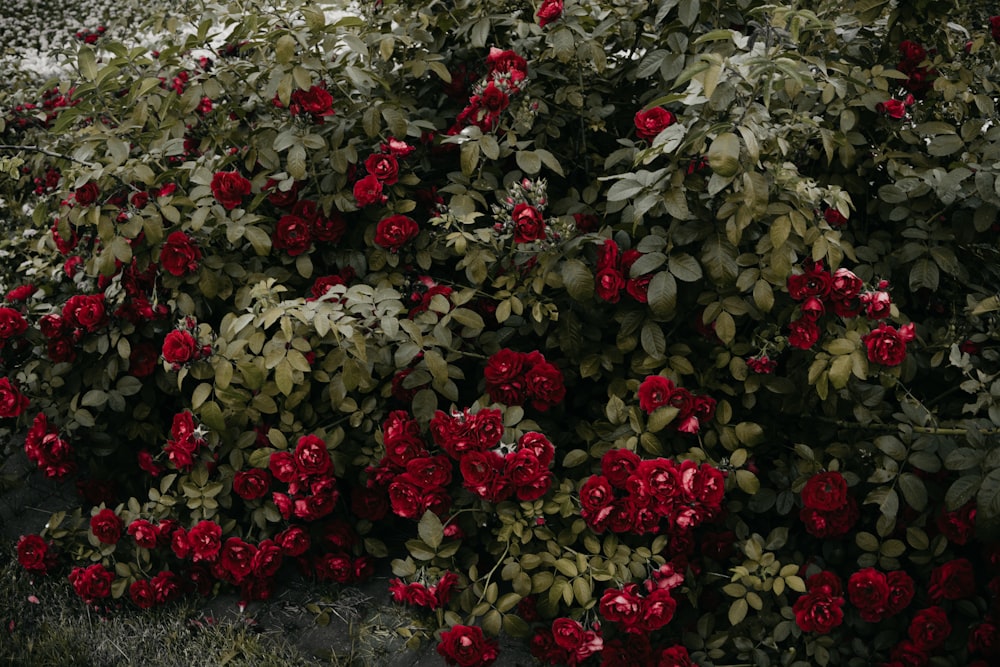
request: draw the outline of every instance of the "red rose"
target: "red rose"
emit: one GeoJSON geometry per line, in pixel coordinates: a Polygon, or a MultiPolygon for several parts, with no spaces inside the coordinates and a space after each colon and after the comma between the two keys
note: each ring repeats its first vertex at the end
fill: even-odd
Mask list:
{"type": "Polygon", "coordinates": [[[679,645],[674,646],[663,649],[659,656],[659,660],[656,667],[697,667],[697,665],[692,661],[686,647],[679,645]]]}
{"type": "Polygon", "coordinates": [[[294,454],[295,462],[300,475],[324,476],[333,473],[333,463],[324,441],[312,434],[299,438],[294,454]]]}
{"type": "Polygon", "coordinates": [[[404,215],[396,214],[382,220],[377,224],[374,242],[379,246],[393,253],[397,253],[403,245],[417,237],[420,230],[416,222],[412,219],[404,215]]]}
{"type": "Polygon", "coordinates": [[[451,482],[453,465],[450,459],[444,455],[428,456],[411,459],[406,463],[406,470],[417,485],[426,490],[447,486],[451,482]]]}
{"type": "Polygon", "coordinates": [[[989,19],[990,30],[992,38],[998,43],[1000,43],[1000,16],[991,16],[989,19]]]}
{"type": "Polygon", "coordinates": [[[100,194],[100,187],[95,183],[89,182],[77,188],[74,193],[77,204],[85,207],[94,204],[100,194]]]}
{"type": "Polygon", "coordinates": [[[152,577],[150,581],[150,585],[154,593],[157,604],[165,604],[179,599],[183,592],[182,582],[179,576],[173,572],[167,571],[161,571],[152,577]]]}
{"type": "Polygon", "coordinates": [[[503,348],[489,358],[483,372],[487,391],[490,395],[491,400],[509,405],[520,405],[524,399],[511,403],[502,399],[510,397],[510,387],[514,387],[514,391],[518,396],[523,390],[523,373],[525,354],[507,348],[503,348]]]}
{"type": "Polygon", "coordinates": [[[312,242],[310,223],[301,217],[292,214],[282,216],[279,220],[272,236],[272,244],[274,248],[285,251],[290,256],[299,256],[308,250],[312,242]]]}
{"type": "Polygon", "coordinates": [[[347,554],[339,553],[329,553],[323,555],[318,558],[315,564],[317,578],[322,581],[332,581],[336,583],[349,583],[355,578],[354,569],[350,558],[347,554]]]}
{"type": "Polygon", "coordinates": [[[880,290],[880,291],[867,292],[860,295],[860,303],[864,308],[866,317],[870,319],[883,319],[888,317],[891,313],[891,299],[888,293],[880,290]]]}
{"type": "Polygon", "coordinates": [[[608,621],[622,624],[627,631],[636,626],[639,620],[640,609],[643,601],[637,594],[637,585],[630,584],[621,589],[607,589],[602,595],[599,606],[601,616],[608,621]]]}
{"type": "Polygon", "coordinates": [[[543,360],[536,363],[527,370],[524,379],[531,405],[537,410],[545,412],[563,401],[566,393],[562,372],[554,365],[547,361],[543,360]]]}
{"type": "Polygon", "coordinates": [[[0,379],[0,417],[5,418],[11,418],[16,417],[23,413],[27,408],[30,402],[28,398],[21,393],[17,387],[11,384],[9,378],[4,377],[0,379]]]}
{"type": "Polygon", "coordinates": [[[513,51],[509,50],[501,50],[492,46],[486,59],[486,63],[489,69],[490,74],[499,73],[508,73],[512,74],[512,79],[521,80],[527,75],[527,63],[525,59],[513,51]]]}
{"type": "Polygon", "coordinates": [[[47,574],[55,564],[55,553],[51,546],[39,534],[21,535],[17,544],[17,556],[19,564],[29,572],[41,574],[47,574]]]}
{"type": "Polygon", "coordinates": [[[649,286],[654,274],[645,274],[635,278],[629,278],[626,283],[625,289],[626,293],[639,303],[648,303],[648,292],[649,286]]]}
{"type": "Polygon", "coordinates": [[[514,225],[514,242],[519,243],[527,243],[538,240],[543,240],[546,236],[544,219],[541,213],[531,205],[524,203],[518,203],[511,214],[514,225]]]}
{"type": "Polygon", "coordinates": [[[906,114],[906,104],[902,101],[898,100],[894,98],[890,98],[884,102],[880,102],[876,106],[877,111],[897,120],[902,119],[906,114]]]}
{"type": "Polygon", "coordinates": [[[902,363],[906,356],[906,344],[915,338],[914,327],[912,323],[901,326],[898,330],[890,325],[882,323],[879,327],[861,338],[866,347],[869,361],[886,366],[896,366],[902,363]]]}
{"type": "Polygon", "coordinates": [[[277,181],[273,179],[268,179],[265,185],[264,190],[268,192],[267,198],[269,203],[280,208],[287,208],[293,205],[298,201],[299,184],[293,180],[287,190],[283,190],[277,181]]]}
{"type": "Polygon", "coordinates": [[[596,231],[600,226],[600,222],[596,215],[583,213],[574,213],[573,215],[575,227],[579,233],[588,233],[596,231]]]}
{"type": "Polygon", "coordinates": [[[615,498],[615,494],[614,489],[608,479],[603,476],[591,475],[583,485],[580,490],[580,502],[585,519],[588,514],[594,515],[601,510],[610,506],[615,498]]]}
{"type": "Polygon", "coordinates": [[[898,47],[904,61],[918,65],[926,58],[926,51],[923,46],[911,40],[902,40],[898,47]]]}
{"type": "Polygon", "coordinates": [[[388,492],[390,504],[393,512],[398,516],[409,519],[418,519],[426,509],[424,502],[424,492],[410,475],[404,474],[400,475],[389,485],[388,492]]]}
{"type": "Polygon", "coordinates": [[[848,495],[848,501],[843,507],[830,511],[824,511],[806,507],[800,510],[799,516],[805,525],[806,531],[813,536],[821,538],[828,538],[839,537],[847,533],[860,516],[857,501],[852,497],[848,495]]]}
{"type": "Polygon", "coordinates": [[[972,563],[966,558],[959,558],[947,562],[935,568],[932,572],[930,583],[928,589],[932,601],[939,602],[943,599],[950,600],[958,600],[973,596],[975,589],[975,575],[972,563]]]}
{"type": "Polygon", "coordinates": [[[98,599],[108,598],[111,594],[111,584],[114,579],[114,573],[100,564],[94,564],[85,568],[77,567],[72,570],[68,577],[74,588],[75,593],[89,604],[98,599]]]}
{"type": "Polygon", "coordinates": [[[229,537],[221,550],[218,561],[218,565],[225,574],[228,581],[234,584],[239,584],[251,573],[253,559],[257,552],[257,547],[244,541],[238,537],[229,537]]]}
{"type": "Polygon", "coordinates": [[[160,263],[167,272],[175,276],[180,277],[190,274],[198,269],[198,263],[202,256],[200,249],[194,243],[190,236],[182,231],[175,231],[169,235],[161,250],[160,263]]]}
{"type": "Polygon", "coordinates": [[[635,472],[641,460],[637,454],[629,450],[623,449],[610,449],[601,458],[601,473],[614,488],[624,489],[628,478],[635,472]]]}
{"type": "Polygon", "coordinates": [[[828,571],[823,571],[809,577],[806,582],[807,592],[814,593],[821,593],[835,597],[840,597],[842,594],[842,588],[840,579],[835,573],[828,571]]]}
{"type": "Polygon", "coordinates": [[[113,510],[105,508],[92,517],[90,521],[90,530],[99,541],[106,544],[116,544],[120,539],[123,528],[123,523],[121,519],[113,510]]]}
{"type": "Polygon", "coordinates": [[[247,471],[240,471],[235,473],[233,481],[233,490],[241,499],[248,500],[258,499],[266,496],[270,489],[271,479],[271,475],[268,470],[262,469],[252,469],[247,471]]]}
{"type": "Polygon", "coordinates": [[[217,172],[213,176],[210,186],[215,199],[227,210],[231,210],[241,205],[244,197],[250,194],[252,189],[251,182],[237,172],[217,172]]]}
{"type": "Polygon", "coordinates": [[[64,305],[62,311],[62,317],[69,325],[83,329],[89,332],[94,332],[106,323],[105,294],[94,294],[92,295],[76,295],[69,298],[64,305]]]}
{"type": "Polygon", "coordinates": [[[646,377],[641,384],[638,390],[638,395],[640,408],[648,414],[650,414],[658,408],[670,404],[671,399],[676,389],[675,385],[670,379],[663,376],[656,375],[646,377]]]}
{"type": "Polygon", "coordinates": [[[826,634],[843,622],[843,598],[832,596],[819,592],[811,592],[798,597],[793,606],[796,624],[805,632],[817,632],[821,634],[826,634]]]}
{"type": "Polygon", "coordinates": [[[595,290],[598,297],[604,301],[614,304],[619,302],[621,296],[621,292],[626,286],[626,280],[624,275],[619,269],[609,268],[600,269],[595,276],[595,290]]]}
{"type": "Polygon", "coordinates": [[[222,547],[221,537],[222,533],[221,527],[213,521],[203,520],[188,531],[186,536],[192,553],[192,560],[196,562],[203,561],[212,563],[216,560],[222,547]]]}
{"type": "Polygon", "coordinates": [[[312,85],[308,91],[297,89],[291,95],[289,110],[293,115],[297,115],[303,111],[313,116],[314,120],[334,114],[332,96],[323,86],[312,85]]]}
{"type": "Polygon", "coordinates": [[[517,442],[517,446],[518,450],[527,449],[533,451],[543,469],[548,468],[554,457],[555,451],[554,447],[550,440],[544,435],[540,433],[530,431],[521,435],[517,442]]]}
{"type": "Polygon", "coordinates": [[[810,348],[818,341],[820,334],[819,328],[815,322],[805,318],[792,321],[788,324],[789,329],[788,340],[789,344],[797,348],[805,350],[810,348]]]}
{"type": "Polygon", "coordinates": [[[135,605],[141,609],[148,609],[152,607],[157,603],[156,594],[149,580],[138,580],[131,583],[129,587],[129,594],[130,598],[135,605]]]}
{"type": "Polygon", "coordinates": [[[668,624],[675,614],[677,603],[667,589],[655,589],[646,597],[642,601],[639,621],[640,627],[643,631],[652,632],[668,624]]]}
{"type": "Polygon", "coordinates": [[[787,280],[787,286],[790,296],[797,301],[802,301],[811,296],[823,299],[829,295],[833,282],[833,276],[823,268],[823,263],[807,261],[803,265],[804,272],[800,274],[791,274],[787,280]]]}
{"type": "Polygon", "coordinates": [[[283,557],[282,549],[278,544],[271,540],[263,540],[258,546],[251,559],[251,570],[254,576],[258,578],[273,578],[277,573],[282,563],[283,557]]]}
{"type": "Polygon", "coordinates": [[[137,519],[130,523],[127,529],[127,533],[133,537],[138,546],[149,549],[156,548],[158,541],[158,532],[156,527],[146,519],[137,519]]]}
{"type": "Polygon", "coordinates": [[[369,174],[356,182],[353,188],[353,193],[357,206],[362,208],[375,203],[384,203],[388,198],[383,194],[383,186],[381,181],[373,174],[369,174]]]}
{"type": "Polygon", "coordinates": [[[653,139],[662,131],[674,123],[676,119],[673,113],[661,107],[656,107],[645,111],[641,110],[635,114],[634,121],[637,136],[641,139],[648,141],[653,139]]]}
{"type": "Polygon", "coordinates": [[[867,622],[877,622],[881,620],[888,606],[889,598],[889,588],[886,575],[869,566],[852,574],[848,580],[847,591],[851,603],[858,607],[861,612],[863,619],[867,622]]]}
{"type": "Polygon", "coordinates": [[[817,473],[808,479],[801,492],[803,504],[807,507],[826,511],[838,509],[846,503],[848,494],[846,481],[842,474],[836,471],[817,473]]]}
{"type": "Polygon", "coordinates": [[[976,501],[972,501],[951,512],[941,511],[936,520],[937,529],[950,541],[958,545],[965,545],[974,533],[976,512],[976,501]]]}
{"type": "Polygon", "coordinates": [[[831,207],[824,210],[824,220],[832,227],[842,227],[847,223],[848,219],[838,209],[831,207]]]}
{"type": "Polygon", "coordinates": [[[172,330],[165,338],[162,349],[162,356],[166,362],[177,365],[181,365],[189,362],[197,358],[199,350],[197,342],[189,332],[182,330],[172,330]]]}
{"type": "Polygon", "coordinates": [[[437,651],[445,660],[448,665],[457,665],[461,667],[485,667],[493,663],[498,658],[498,649],[496,641],[485,637],[481,628],[477,626],[456,625],[441,634],[437,651]]]}
{"type": "Polygon", "coordinates": [[[842,267],[833,272],[830,295],[834,300],[847,301],[859,296],[864,283],[854,273],[847,269],[842,267]]]}
{"type": "Polygon", "coordinates": [[[710,464],[697,464],[691,460],[685,460],[680,466],[678,474],[685,501],[694,504],[714,509],[721,507],[724,494],[725,478],[722,472],[710,464]]]}
{"type": "Polygon", "coordinates": [[[973,628],[969,635],[968,642],[967,641],[969,653],[980,653],[985,656],[995,658],[1000,657],[1000,628],[994,622],[984,621],[973,628]]]}
{"type": "Polygon", "coordinates": [[[582,626],[578,621],[565,617],[561,617],[554,620],[552,624],[552,632],[556,644],[563,648],[573,651],[580,645],[584,637],[584,630],[582,626]]]}
{"type": "Polygon", "coordinates": [[[379,153],[373,153],[365,160],[365,167],[369,174],[373,175],[381,182],[385,185],[392,185],[398,182],[398,173],[399,167],[397,159],[391,154],[379,153]]]}
{"type": "Polygon", "coordinates": [[[0,308],[0,341],[9,339],[22,334],[28,329],[28,323],[20,312],[12,308],[6,307],[0,308]]]}
{"type": "Polygon", "coordinates": [[[291,526],[275,536],[274,541],[276,545],[280,548],[283,555],[291,557],[297,557],[302,555],[311,547],[311,541],[308,532],[300,526],[291,526]]]}
{"type": "Polygon", "coordinates": [[[20,303],[25,301],[35,293],[36,289],[33,284],[25,284],[9,290],[5,296],[6,300],[11,303],[20,303]]]}
{"type": "Polygon", "coordinates": [[[480,450],[490,450],[499,445],[504,431],[503,418],[503,413],[499,409],[485,408],[473,414],[467,414],[475,441],[475,447],[480,450]]]}
{"type": "Polygon", "coordinates": [[[323,215],[318,216],[312,222],[312,235],[317,241],[333,243],[338,243],[343,237],[347,230],[347,225],[342,215],[338,212],[334,211],[329,218],[323,215]]]}
{"type": "Polygon", "coordinates": [[[536,14],[539,26],[543,27],[555,21],[560,18],[563,12],[563,0],[544,0],[536,14]]]}
{"type": "Polygon", "coordinates": [[[941,646],[951,633],[952,628],[947,616],[947,612],[941,606],[933,606],[917,612],[912,620],[908,630],[908,634],[915,647],[921,651],[929,652],[941,646]]]}
{"type": "Polygon", "coordinates": [[[888,616],[894,615],[902,611],[908,607],[912,600],[915,594],[914,580],[904,570],[896,570],[887,574],[887,582],[889,589],[889,596],[886,610],[888,616]]]}

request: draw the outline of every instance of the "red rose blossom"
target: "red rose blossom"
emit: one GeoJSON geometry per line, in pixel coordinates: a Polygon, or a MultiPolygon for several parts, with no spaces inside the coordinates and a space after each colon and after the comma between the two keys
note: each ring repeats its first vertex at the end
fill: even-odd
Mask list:
{"type": "Polygon", "coordinates": [[[283,215],[279,220],[272,235],[272,244],[275,249],[283,250],[290,256],[294,257],[302,254],[308,250],[312,242],[312,225],[306,220],[294,214],[283,215]]]}
{"type": "Polygon", "coordinates": [[[545,223],[542,214],[534,207],[525,203],[519,203],[513,209],[512,216],[514,227],[514,242],[519,243],[527,243],[545,239],[545,223]]]}
{"type": "Polygon", "coordinates": [[[914,616],[908,630],[909,637],[918,650],[928,652],[940,647],[951,634],[952,628],[946,611],[940,605],[919,610],[914,616]]]}
{"type": "Polygon", "coordinates": [[[563,10],[563,0],[544,0],[536,14],[539,26],[543,27],[557,20],[562,16],[563,10]]]}
{"type": "Polygon", "coordinates": [[[388,199],[383,193],[383,185],[376,175],[370,174],[356,181],[353,189],[353,193],[357,206],[361,208],[377,203],[384,203],[388,199]]]}
{"type": "Polygon", "coordinates": [[[635,114],[634,120],[637,136],[642,140],[650,141],[656,137],[660,132],[675,123],[676,119],[673,113],[661,107],[656,107],[645,111],[641,110],[635,114]]]}
{"type": "Polygon", "coordinates": [[[369,174],[374,176],[385,185],[392,185],[398,182],[399,165],[397,160],[392,154],[380,153],[373,153],[365,160],[365,167],[369,174]]]}
{"type": "Polygon", "coordinates": [[[162,355],[165,361],[172,364],[182,365],[196,359],[198,355],[199,349],[196,339],[188,332],[181,330],[172,330],[165,338],[162,349],[162,355]]]}
{"type": "Polygon", "coordinates": [[[55,565],[55,552],[51,545],[38,534],[21,535],[17,543],[17,556],[19,564],[29,572],[43,575],[49,573],[55,565]]]}
{"type": "Polygon", "coordinates": [[[187,541],[190,546],[193,562],[205,561],[210,563],[216,560],[222,547],[221,535],[223,529],[216,523],[209,520],[202,520],[187,532],[187,541]]]}
{"type": "Polygon", "coordinates": [[[819,328],[815,322],[806,318],[791,321],[788,325],[789,330],[788,339],[789,344],[800,349],[809,349],[819,340],[820,332],[819,328]]]}
{"type": "Polygon", "coordinates": [[[638,390],[638,395],[640,408],[648,414],[665,405],[669,405],[676,388],[674,384],[669,378],[663,376],[656,375],[646,377],[641,384],[638,390]]]}
{"type": "Polygon", "coordinates": [[[377,224],[374,243],[392,253],[397,253],[403,245],[417,237],[420,230],[418,225],[413,219],[401,214],[396,214],[382,220],[377,224]]]}
{"type": "Polygon", "coordinates": [[[498,647],[496,641],[485,637],[481,628],[477,626],[456,625],[441,634],[437,651],[445,660],[448,665],[456,665],[460,667],[485,667],[493,663],[498,658],[498,647]]]}
{"type": "Polygon", "coordinates": [[[160,261],[162,268],[172,275],[182,277],[198,270],[198,263],[202,257],[200,249],[184,231],[175,231],[169,235],[161,250],[160,261]]]}
{"type": "Polygon", "coordinates": [[[123,525],[122,519],[112,510],[106,508],[101,510],[90,519],[90,529],[94,536],[101,542],[107,544],[116,544],[122,535],[123,525]]]}
{"type": "Polygon", "coordinates": [[[28,397],[21,393],[17,386],[13,385],[8,377],[4,377],[0,379],[0,418],[11,418],[18,417],[28,408],[30,401],[28,397]]]}
{"type": "Polygon", "coordinates": [[[906,356],[906,344],[915,338],[914,326],[911,322],[902,326],[898,329],[883,322],[879,327],[861,338],[867,349],[868,361],[886,366],[898,366],[903,362],[906,356]]]}
{"type": "Polygon", "coordinates": [[[111,594],[111,584],[115,577],[114,573],[100,564],[94,564],[85,568],[77,567],[71,571],[68,578],[72,584],[77,595],[89,604],[99,599],[108,598],[111,594]]]}
{"type": "Polygon", "coordinates": [[[241,205],[244,197],[251,193],[252,186],[250,181],[237,172],[217,172],[213,176],[210,186],[215,199],[227,210],[231,210],[241,205]]]}
{"type": "Polygon", "coordinates": [[[838,509],[846,503],[847,497],[847,483],[842,474],[836,471],[817,473],[808,479],[801,492],[803,504],[807,507],[826,511],[838,509]]]}

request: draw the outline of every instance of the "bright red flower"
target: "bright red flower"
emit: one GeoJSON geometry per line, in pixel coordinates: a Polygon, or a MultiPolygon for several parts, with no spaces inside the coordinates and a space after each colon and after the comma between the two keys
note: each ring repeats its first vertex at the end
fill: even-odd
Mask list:
{"type": "Polygon", "coordinates": [[[244,197],[250,194],[252,189],[251,182],[240,174],[235,172],[217,172],[213,176],[210,187],[214,197],[226,210],[231,210],[241,205],[244,197]]]}
{"type": "Polygon", "coordinates": [[[663,130],[675,123],[676,119],[675,115],[671,112],[661,107],[655,107],[645,111],[641,110],[636,113],[634,119],[634,123],[637,135],[640,139],[651,141],[663,130]]]}
{"type": "Polygon", "coordinates": [[[160,259],[161,266],[171,275],[182,277],[198,270],[198,264],[202,257],[202,253],[191,237],[183,231],[175,231],[169,235],[161,250],[160,259]]]}
{"type": "Polygon", "coordinates": [[[437,647],[437,651],[445,660],[448,665],[456,665],[460,667],[485,667],[493,663],[498,658],[498,647],[496,641],[485,637],[481,628],[477,626],[457,625],[441,634],[440,641],[437,647]]]}

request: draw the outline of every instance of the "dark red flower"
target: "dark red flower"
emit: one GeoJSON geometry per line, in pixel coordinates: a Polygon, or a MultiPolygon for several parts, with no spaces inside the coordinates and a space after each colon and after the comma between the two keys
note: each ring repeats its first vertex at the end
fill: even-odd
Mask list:
{"type": "Polygon", "coordinates": [[[217,172],[213,176],[210,186],[215,199],[227,210],[231,210],[241,205],[244,197],[251,193],[252,187],[250,181],[237,172],[217,172]]]}
{"type": "Polygon", "coordinates": [[[202,257],[202,253],[191,237],[182,231],[175,231],[169,235],[161,250],[160,261],[162,268],[172,275],[182,277],[198,270],[198,264],[202,257]]]}

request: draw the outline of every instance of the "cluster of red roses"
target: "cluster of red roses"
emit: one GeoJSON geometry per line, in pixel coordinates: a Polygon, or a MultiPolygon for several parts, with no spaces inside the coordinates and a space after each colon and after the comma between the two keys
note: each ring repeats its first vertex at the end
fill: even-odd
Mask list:
{"type": "Polygon", "coordinates": [[[644,379],[638,390],[639,407],[648,414],[664,406],[675,407],[678,411],[677,418],[673,423],[679,432],[688,433],[699,433],[702,423],[712,420],[716,407],[716,400],[710,396],[694,395],[685,388],[674,385],[673,381],[664,376],[654,375],[644,379]]]}
{"type": "Polygon", "coordinates": [[[373,153],[366,158],[365,165],[366,175],[356,181],[353,190],[356,203],[361,208],[374,204],[380,204],[387,202],[387,197],[384,193],[384,187],[396,184],[399,178],[399,160],[408,157],[416,148],[403,141],[392,136],[384,143],[380,144],[378,151],[373,153]]]}
{"type": "Polygon", "coordinates": [[[452,500],[446,486],[452,482],[454,461],[458,463],[464,487],[479,497],[492,502],[500,502],[513,496],[522,501],[535,501],[547,492],[553,477],[548,468],[554,457],[554,446],[542,433],[530,432],[524,433],[513,447],[502,447],[500,443],[504,430],[501,411],[493,409],[483,409],[473,413],[466,409],[458,413],[437,411],[429,426],[433,441],[447,455],[431,455],[421,437],[419,425],[405,410],[391,412],[383,425],[383,440],[386,452],[377,466],[369,469],[369,486],[387,488],[392,511],[403,518],[416,519],[429,510],[441,515],[449,509],[452,500]]]}
{"type": "Polygon", "coordinates": [[[648,273],[638,276],[631,276],[631,267],[643,254],[637,250],[631,248],[621,252],[616,242],[611,239],[605,239],[600,249],[597,261],[595,280],[595,290],[598,297],[609,303],[619,303],[623,291],[638,303],[648,303],[647,292],[653,273],[648,273]]]}
{"type": "MultiPolygon", "coordinates": [[[[823,315],[829,311],[842,318],[856,317],[862,314],[870,320],[877,321],[890,317],[892,304],[886,280],[880,281],[874,290],[864,291],[864,283],[851,270],[841,267],[831,274],[821,263],[808,260],[803,263],[803,273],[792,274],[786,279],[790,297],[800,303],[800,318],[789,322],[788,344],[800,349],[810,349],[819,340],[821,332],[818,322],[823,315]]],[[[897,329],[884,322],[863,337],[869,361],[887,366],[895,366],[902,363],[906,355],[906,344],[916,336],[911,322],[897,329]]]]}
{"type": "Polygon", "coordinates": [[[31,427],[26,434],[25,443],[25,451],[29,460],[37,466],[48,477],[55,479],[62,479],[76,470],[76,463],[74,459],[72,447],[69,442],[60,436],[57,429],[50,427],[47,417],[44,413],[39,412],[36,416],[31,427]]]}
{"type": "Polygon", "coordinates": [[[484,370],[485,387],[492,401],[510,406],[521,406],[529,404],[535,409],[544,412],[561,403],[565,397],[564,379],[561,371],[538,351],[526,353],[504,348],[489,357],[484,370]]]}
{"type": "MultiPolygon", "coordinates": [[[[309,90],[296,89],[291,94],[288,108],[291,115],[295,117],[305,117],[307,114],[314,124],[320,124],[324,122],[324,118],[334,114],[332,97],[324,85],[312,85],[309,90]]],[[[284,106],[277,95],[273,99],[274,106],[280,108],[284,106]]]]}
{"type": "Polygon", "coordinates": [[[616,533],[651,534],[667,529],[672,533],[686,535],[694,528],[717,515],[721,509],[724,492],[724,477],[722,472],[712,466],[687,460],[678,464],[668,458],[642,459],[635,453],[624,449],[611,449],[601,458],[601,475],[591,475],[580,488],[581,516],[595,532],[601,533],[607,530],[616,533]]]}
{"type": "Polygon", "coordinates": [[[839,471],[829,471],[816,474],[808,479],[801,492],[803,506],[799,514],[808,533],[818,538],[830,538],[843,536],[851,529],[860,516],[858,502],[849,494],[846,480],[839,471]]]}
{"type": "Polygon", "coordinates": [[[300,437],[293,452],[277,450],[271,454],[268,467],[274,479],[287,485],[287,493],[273,491],[272,498],[283,518],[289,520],[293,517],[306,521],[315,521],[329,515],[334,509],[340,495],[336,484],[334,464],[323,440],[313,434],[300,437]]]}
{"type": "Polygon", "coordinates": [[[204,437],[204,432],[201,427],[195,425],[193,414],[186,410],[174,415],[171,428],[171,437],[167,442],[163,449],[170,463],[178,470],[188,472],[193,469],[196,455],[207,443],[204,437]]]}
{"type": "Polygon", "coordinates": [[[76,357],[76,345],[85,335],[96,332],[108,324],[108,318],[105,306],[105,296],[102,292],[96,294],[71,296],[62,307],[61,314],[50,313],[41,317],[39,321],[39,329],[47,341],[47,354],[53,362],[72,362],[76,357]]]}
{"type": "Polygon", "coordinates": [[[486,59],[487,71],[486,77],[475,85],[467,106],[459,113],[453,126],[447,131],[447,135],[458,135],[465,127],[475,126],[484,132],[492,132],[498,126],[501,113],[509,107],[511,95],[519,94],[527,75],[527,62],[523,57],[512,51],[492,47],[486,59]]]}
{"type": "Polygon", "coordinates": [[[691,658],[687,648],[680,644],[658,648],[655,652],[647,634],[633,634],[625,638],[617,638],[605,642],[602,654],[601,667],[634,667],[641,665],[652,667],[698,667],[691,658]]]}
{"type": "Polygon", "coordinates": [[[17,104],[10,109],[5,121],[8,129],[22,132],[32,127],[49,128],[62,109],[76,105],[80,101],[73,98],[76,88],[71,88],[64,93],[57,86],[44,91],[41,99],[38,103],[28,102],[17,104]],[[40,109],[45,111],[44,118],[38,113],[40,109]]]}
{"type": "Polygon", "coordinates": [[[414,582],[406,583],[399,579],[391,579],[389,589],[392,599],[396,602],[426,608],[432,610],[443,608],[451,598],[459,577],[453,572],[445,572],[433,585],[429,586],[421,582],[414,582]]]}
{"type": "Polygon", "coordinates": [[[212,345],[200,343],[198,337],[198,325],[194,317],[185,317],[178,323],[178,327],[167,334],[164,340],[161,353],[164,361],[170,365],[171,370],[177,371],[186,364],[211,356],[212,352],[212,345]]]}

